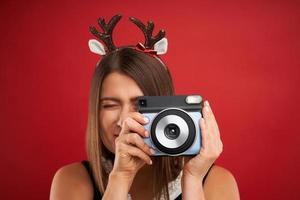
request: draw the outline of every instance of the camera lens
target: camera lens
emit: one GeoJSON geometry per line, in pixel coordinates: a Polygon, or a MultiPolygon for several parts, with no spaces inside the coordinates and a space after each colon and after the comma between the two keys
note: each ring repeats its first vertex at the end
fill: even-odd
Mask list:
{"type": "Polygon", "coordinates": [[[180,131],[179,127],[175,124],[168,124],[165,128],[164,130],[165,136],[169,139],[173,140],[177,138],[179,136],[180,132],[180,131]]]}
{"type": "Polygon", "coordinates": [[[171,108],[167,108],[156,115],[153,120],[151,126],[151,130],[150,132],[153,143],[157,148],[159,150],[164,153],[172,155],[180,154],[184,152],[191,147],[195,140],[196,135],[196,131],[195,124],[192,119],[190,115],[183,110],[171,108]]]}

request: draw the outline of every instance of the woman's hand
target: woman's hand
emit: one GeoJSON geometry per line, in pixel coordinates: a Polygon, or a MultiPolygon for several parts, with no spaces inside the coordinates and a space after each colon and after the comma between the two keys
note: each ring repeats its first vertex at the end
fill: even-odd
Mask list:
{"type": "Polygon", "coordinates": [[[144,118],[142,114],[136,112],[132,112],[129,117],[128,117],[123,121],[120,134],[115,141],[115,159],[113,168],[109,176],[108,184],[102,199],[107,200],[105,199],[113,200],[111,199],[123,200],[127,200],[127,195],[129,191],[134,178],[139,169],[146,163],[150,165],[152,162],[149,156],[152,154],[152,151],[148,145],[144,143],[143,137],[148,137],[149,133],[146,132],[144,126],[140,124],[148,123],[144,118]],[[118,189],[116,193],[116,188],[118,189]]]}
{"type": "Polygon", "coordinates": [[[219,131],[218,126],[211,108],[210,107],[208,101],[205,100],[202,112],[204,117],[200,119],[200,126],[202,138],[202,145],[199,154],[194,157],[187,162],[184,166],[183,175],[187,177],[192,177],[192,178],[201,182],[211,166],[219,156],[223,149],[223,145],[221,140],[219,131]]]}
{"type": "Polygon", "coordinates": [[[142,137],[148,137],[149,133],[147,132],[142,124],[149,123],[143,116],[143,115],[137,112],[132,112],[129,117],[128,117],[123,121],[122,128],[120,134],[116,139],[115,144],[115,159],[113,168],[112,173],[129,179],[133,179],[138,170],[146,163],[150,165],[153,163],[150,157],[153,151],[144,141],[142,137]]]}

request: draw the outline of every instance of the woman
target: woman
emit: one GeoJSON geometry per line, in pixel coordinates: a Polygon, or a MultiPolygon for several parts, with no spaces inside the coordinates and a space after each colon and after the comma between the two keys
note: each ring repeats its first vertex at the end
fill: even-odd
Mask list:
{"type": "MultiPolygon", "coordinates": [[[[144,48],[130,46],[115,48],[111,40],[104,42],[109,50],[99,49],[100,54],[105,55],[97,65],[92,81],[89,106],[89,114],[87,134],[87,147],[88,161],[67,165],[58,170],[53,179],[51,190],[50,199],[54,200],[71,199],[141,199],[145,200],[150,199],[239,199],[238,189],[234,178],[228,170],[213,164],[223,150],[217,123],[207,100],[202,111],[203,117],[199,122],[202,135],[202,146],[199,154],[192,158],[182,157],[154,157],[152,149],[144,143],[143,138],[149,135],[143,126],[149,122],[137,111],[136,104],[137,97],[142,96],[175,95],[171,76],[167,67],[152,51],[154,43],[148,46],[146,40],[144,48]]],[[[112,27],[121,19],[115,16],[107,25],[111,29],[103,28],[105,34],[112,35],[112,27]]],[[[136,24],[141,26],[140,22],[135,20],[136,24]]],[[[97,36],[97,32],[92,30],[93,34],[97,36]]],[[[158,48],[157,52],[165,48],[158,48]]],[[[98,24],[105,25],[104,21],[98,24]]]]}

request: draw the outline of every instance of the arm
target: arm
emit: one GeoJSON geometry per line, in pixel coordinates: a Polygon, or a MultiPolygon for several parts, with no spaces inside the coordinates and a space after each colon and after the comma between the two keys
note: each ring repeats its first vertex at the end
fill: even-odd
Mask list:
{"type": "Polygon", "coordinates": [[[198,179],[183,172],[182,181],[181,183],[182,187],[182,191],[183,199],[186,200],[198,199],[205,200],[203,186],[202,188],[202,183],[203,179],[198,179]]]}
{"type": "Polygon", "coordinates": [[[205,182],[203,187],[202,181],[204,180],[193,177],[188,174],[183,174],[182,181],[182,185],[183,199],[186,200],[193,199],[205,200],[203,199],[210,200],[240,200],[239,194],[238,187],[233,175],[227,170],[221,167],[214,165],[211,170],[205,182]]]}
{"type": "Polygon", "coordinates": [[[202,185],[202,181],[209,169],[218,157],[219,157],[223,150],[223,145],[221,140],[218,126],[214,115],[210,106],[206,100],[203,110],[202,109],[203,118],[201,118],[199,123],[201,131],[202,145],[199,154],[194,157],[185,163],[183,171],[182,183],[183,193],[183,197],[185,200],[194,199],[239,199],[237,198],[232,198],[238,196],[238,192],[237,188],[236,183],[233,177],[227,170],[213,166],[213,169],[217,169],[219,170],[211,170],[207,179],[204,189],[202,185]],[[226,198],[228,196],[231,198],[226,198]]]}
{"type": "Polygon", "coordinates": [[[140,113],[131,113],[131,115],[123,121],[122,126],[121,132],[115,141],[115,160],[114,164],[113,169],[109,176],[108,184],[105,190],[103,197],[104,200],[127,200],[127,196],[131,186],[134,178],[139,169],[140,169],[146,164],[151,165],[152,163],[150,156],[152,152],[149,146],[145,144],[142,138],[146,136],[145,128],[140,124],[147,123],[144,118],[140,113]]]}
{"type": "MultiPolygon", "coordinates": [[[[152,162],[149,156],[152,154],[150,149],[144,142],[141,136],[145,136],[145,128],[137,122],[145,123],[142,115],[138,113],[133,113],[130,119],[125,120],[120,134],[116,141],[116,150],[115,155],[116,155],[113,169],[109,177],[108,184],[103,195],[103,199],[116,200],[126,199],[133,180],[137,172],[143,165],[147,164],[151,165],[152,162]]],[[[81,163],[75,163],[64,167],[58,170],[53,179],[50,195],[50,200],[67,200],[71,199],[74,200],[92,200],[94,192],[92,183],[88,174],[81,163]]]]}
{"type": "Polygon", "coordinates": [[[127,200],[127,196],[131,186],[132,182],[133,179],[128,179],[128,178],[123,176],[120,174],[114,173],[112,172],[109,177],[109,181],[102,199],[105,200],[115,199],[118,200],[127,200]],[[118,188],[118,190],[115,189],[118,188]]]}
{"type": "MultiPolygon", "coordinates": [[[[81,163],[74,163],[63,167],[57,171],[53,179],[51,187],[50,196],[50,200],[93,200],[94,191],[92,183],[88,174],[86,170],[81,163]]],[[[111,172],[109,178],[108,184],[106,188],[105,192],[102,198],[104,200],[108,199],[111,200],[127,200],[127,195],[131,185],[134,176],[125,176],[119,173],[111,172]]]]}

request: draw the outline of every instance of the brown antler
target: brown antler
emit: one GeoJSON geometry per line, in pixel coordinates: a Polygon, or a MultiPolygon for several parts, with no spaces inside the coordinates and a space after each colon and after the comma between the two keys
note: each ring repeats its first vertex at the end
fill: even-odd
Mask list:
{"type": "Polygon", "coordinates": [[[154,27],[154,23],[152,21],[148,21],[147,27],[139,20],[133,17],[129,17],[130,20],[135,24],[142,30],[145,37],[145,41],[144,46],[147,48],[153,49],[153,47],[155,43],[165,37],[165,32],[164,30],[160,30],[158,34],[154,37],[152,37],[152,35],[154,27]]]}
{"type": "Polygon", "coordinates": [[[116,47],[113,42],[112,35],[113,30],[116,25],[122,17],[121,15],[116,15],[112,17],[112,18],[107,25],[104,20],[101,16],[98,21],[99,26],[101,27],[104,32],[105,33],[102,33],[98,32],[94,26],[90,26],[89,29],[89,30],[94,36],[103,41],[108,49],[108,51],[111,51],[116,49],[116,47]]]}

